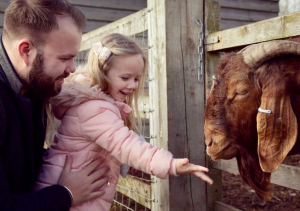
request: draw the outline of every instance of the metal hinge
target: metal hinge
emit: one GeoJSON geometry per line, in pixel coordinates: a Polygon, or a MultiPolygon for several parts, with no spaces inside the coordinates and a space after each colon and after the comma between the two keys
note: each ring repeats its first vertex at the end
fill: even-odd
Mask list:
{"type": "Polygon", "coordinates": [[[216,37],[209,37],[204,40],[204,43],[207,44],[212,44],[220,42],[219,41],[219,36],[214,36],[216,37]]]}

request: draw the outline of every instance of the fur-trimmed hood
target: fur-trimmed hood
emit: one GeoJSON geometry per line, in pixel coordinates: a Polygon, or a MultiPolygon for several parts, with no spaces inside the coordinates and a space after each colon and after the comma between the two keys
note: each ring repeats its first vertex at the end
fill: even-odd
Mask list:
{"type": "Polygon", "coordinates": [[[57,96],[50,98],[49,101],[52,107],[54,114],[57,119],[62,119],[66,111],[71,107],[81,104],[90,100],[104,100],[109,102],[119,107],[120,111],[127,113],[127,114],[131,112],[131,108],[127,104],[120,102],[116,101],[106,94],[96,85],[92,87],[90,85],[90,81],[87,73],[82,70],[78,70],[72,74],[67,78],[66,78],[61,91],[57,96]]]}

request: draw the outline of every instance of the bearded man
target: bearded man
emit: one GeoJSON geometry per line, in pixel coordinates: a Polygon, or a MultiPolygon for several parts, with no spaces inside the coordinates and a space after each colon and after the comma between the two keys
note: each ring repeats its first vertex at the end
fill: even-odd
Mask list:
{"type": "Polygon", "coordinates": [[[66,211],[73,205],[77,205],[100,195],[104,193],[96,190],[107,182],[103,178],[100,183],[93,183],[104,174],[106,170],[95,170],[101,162],[95,161],[83,169],[77,172],[70,172],[72,160],[69,156],[66,160],[64,169],[57,185],[51,186],[32,194],[31,190],[41,165],[42,160],[47,118],[44,107],[44,103],[50,97],[57,95],[60,91],[65,77],[75,71],[74,58],[79,51],[82,34],[86,25],[86,18],[78,9],[65,0],[13,0],[5,11],[4,28],[0,46],[0,211],[20,210],[37,211],[47,210],[66,211]]]}

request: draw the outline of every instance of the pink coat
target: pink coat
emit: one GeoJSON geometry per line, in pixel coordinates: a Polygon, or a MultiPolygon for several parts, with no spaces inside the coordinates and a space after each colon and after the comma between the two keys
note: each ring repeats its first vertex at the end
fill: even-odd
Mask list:
{"type": "Polygon", "coordinates": [[[131,112],[131,108],[127,104],[115,101],[96,87],[89,88],[89,83],[86,76],[81,73],[76,72],[65,81],[61,93],[50,101],[53,106],[56,118],[61,119],[61,124],[58,129],[54,142],[47,150],[44,156],[44,162],[34,188],[36,191],[52,184],[57,184],[60,175],[65,161],[66,153],[73,157],[72,171],[78,171],[96,159],[100,159],[104,161],[104,165],[110,166],[109,177],[111,184],[102,188],[106,192],[102,196],[78,206],[72,207],[71,211],[79,210],[86,211],[108,211],[113,200],[120,172],[121,163],[129,165],[134,168],[161,178],[166,178],[168,174],[176,175],[175,160],[170,152],[158,147],[154,147],[148,143],[140,141],[139,135],[127,128],[124,124],[123,119],[131,112]]]}

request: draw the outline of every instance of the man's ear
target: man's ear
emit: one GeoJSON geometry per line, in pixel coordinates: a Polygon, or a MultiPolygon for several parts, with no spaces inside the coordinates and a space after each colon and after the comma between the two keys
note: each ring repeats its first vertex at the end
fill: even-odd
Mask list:
{"type": "Polygon", "coordinates": [[[27,39],[23,39],[19,41],[18,46],[18,53],[20,57],[23,61],[26,66],[28,66],[33,62],[37,52],[35,47],[33,45],[31,41],[27,39]]]}

